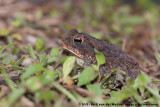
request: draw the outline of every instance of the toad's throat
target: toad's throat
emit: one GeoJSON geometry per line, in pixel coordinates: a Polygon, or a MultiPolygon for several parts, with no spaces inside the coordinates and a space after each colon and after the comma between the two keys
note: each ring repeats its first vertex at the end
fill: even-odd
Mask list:
{"type": "Polygon", "coordinates": [[[90,64],[91,63],[86,63],[88,62],[84,60],[84,57],[77,54],[73,51],[65,47],[62,47],[65,49],[69,51],[75,55],[76,55],[76,61],[78,65],[84,68],[87,68],[90,64]]]}
{"type": "Polygon", "coordinates": [[[81,59],[84,59],[84,57],[78,54],[72,50],[65,47],[62,47],[65,49],[69,51],[81,59]]]}

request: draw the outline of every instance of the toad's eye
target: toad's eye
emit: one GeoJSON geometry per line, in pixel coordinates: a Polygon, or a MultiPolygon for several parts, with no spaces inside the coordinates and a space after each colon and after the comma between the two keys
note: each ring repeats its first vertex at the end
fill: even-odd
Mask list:
{"type": "Polygon", "coordinates": [[[78,44],[82,44],[83,40],[80,38],[76,37],[75,39],[74,37],[74,43],[78,44]]]}

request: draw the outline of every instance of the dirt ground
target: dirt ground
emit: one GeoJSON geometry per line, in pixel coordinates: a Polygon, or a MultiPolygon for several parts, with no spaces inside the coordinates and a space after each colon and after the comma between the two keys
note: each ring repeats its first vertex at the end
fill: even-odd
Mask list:
{"type": "MultiPolygon", "coordinates": [[[[95,37],[106,41],[110,43],[118,45],[120,47],[137,60],[138,60],[142,67],[143,67],[146,74],[158,81],[160,78],[160,62],[157,61],[160,60],[160,20],[159,5],[156,1],[152,3],[146,0],[146,3],[141,2],[135,3],[131,3],[126,1],[118,2],[110,2],[106,0],[101,1],[91,0],[0,0],[0,46],[5,46],[10,43],[14,43],[15,48],[7,48],[5,52],[13,55],[9,59],[18,59],[27,54],[27,47],[29,43],[34,47],[35,43],[38,38],[42,38],[44,41],[45,51],[44,51],[47,55],[53,47],[57,47],[61,53],[63,50],[61,45],[61,41],[67,34],[68,30],[73,28],[77,29],[81,32],[85,32],[95,37]]],[[[11,92],[7,85],[0,85],[1,93],[4,89],[6,92],[1,95],[1,99],[7,92],[11,92]]],[[[7,70],[7,72],[12,79],[16,79],[17,71],[7,70]]],[[[21,99],[22,104],[24,101],[31,102],[27,105],[34,106],[33,102],[29,101],[23,96],[21,99]]],[[[0,80],[2,84],[6,81],[1,73],[1,78],[0,80]]],[[[70,54],[67,52],[63,52],[60,57],[63,57],[70,54]]],[[[31,62],[31,61],[28,57],[28,60],[24,61],[22,65],[26,64],[27,65],[27,61],[31,62]]],[[[5,61],[0,60],[0,64],[5,61]]],[[[58,68],[62,69],[62,65],[58,68]]],[[[43,107],[43,103],[39,105],[43,107]]],[[[9,64],[7,61],[5,64],[9,64]]],[[[52,64],[56,66],[56,63],[52,64]]],[[[65,97],[62,94],[61,97],[65,97]]]]}

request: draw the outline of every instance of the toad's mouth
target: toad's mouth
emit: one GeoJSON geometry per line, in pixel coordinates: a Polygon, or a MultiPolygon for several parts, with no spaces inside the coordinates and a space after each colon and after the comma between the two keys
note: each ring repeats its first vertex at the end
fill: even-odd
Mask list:
{"type": "Polygon", "coordinates": [[[84,57],[83,56],[78,54],[72,50],[67,48],[68,47],[63,46],[63,48],[69,51],[78,57],[82,59],[84,59],[84,57]]]}

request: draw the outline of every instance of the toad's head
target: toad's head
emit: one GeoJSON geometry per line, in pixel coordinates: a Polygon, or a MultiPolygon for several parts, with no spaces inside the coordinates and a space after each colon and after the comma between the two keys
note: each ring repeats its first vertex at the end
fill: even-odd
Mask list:
{"type": "Polygon", "coordinates": [[[72,53],[77,56],[77,61],[79,60],[81,62],[77,62],[79,65],[83,67],[86,67],[92,64],[95,64],[96,63],[96,59],[95,55],[94,48],[93,44],[90,42],[90,38],[91,36],[84,33],[79,33],[77,30],[73,29],[68,32],[68,36],[62,40],[62,45],[64,48],[65,49],[66,49],[72,53]]]}

